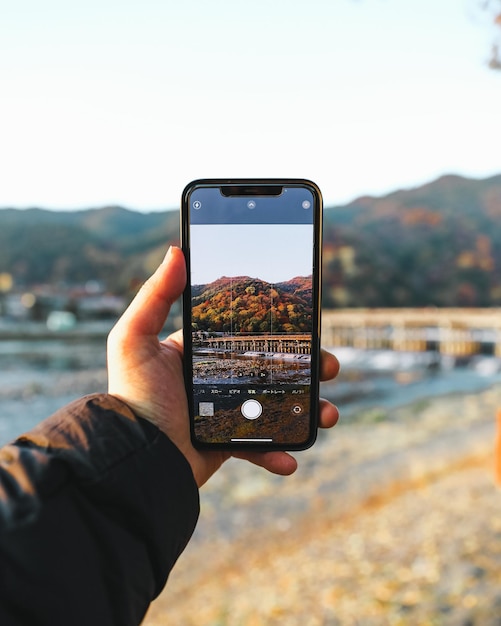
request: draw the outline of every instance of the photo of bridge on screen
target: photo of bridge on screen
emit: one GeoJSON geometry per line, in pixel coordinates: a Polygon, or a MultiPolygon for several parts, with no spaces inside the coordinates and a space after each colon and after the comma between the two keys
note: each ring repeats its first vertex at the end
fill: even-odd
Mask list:
{"type": "Polygon", "coordinates": [[[195,383],[286,384],[308,384],[310,379],[312,312],[312,280],[310,276],[294,278],[277,284],[247,277],[223,277],[207,285],[193,286],[192,293],[193,366],[195,383]]]}

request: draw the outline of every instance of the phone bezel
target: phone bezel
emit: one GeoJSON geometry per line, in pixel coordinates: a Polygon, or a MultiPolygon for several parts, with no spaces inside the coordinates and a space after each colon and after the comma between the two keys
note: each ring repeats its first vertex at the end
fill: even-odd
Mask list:
{"type": "MultiPolygon", "coordinates": [[[[316,439],[318,427],[321,318],[321,302],[322,236],[323,204],[321,191],[315,183],[308,179],[286,178],[232,178],[228,179],[198,179],[189,183],[183,191],[181,201],[180,227],[182,248],[185,256],[187,273],[187,284],[183,294],[183,324],[184,356],[183,361],[185,385],[188,402],[191,441],[194,447],[201,450],[250,450],[261,451],[284,450],[303,450],[312,446],[316,439]],[[309,436],[304,442],[278,443],[269,443],[235,442],[217,443],[201,441],[196,437],[194,421],[194,409],[192,387],[193,370],[192,365],[191,300],[190,222],[189,199],[194,189],[212,187],[234,187],[242,190],[251,190],[258,187],[269,188],[284,187],[305,187],[313,194],[315,201],[313,229],[314,227],[313,265],[312,269],[313,281],[313,307],[311,361],[310,412],[309,436]]],[[[258,196],[251,193],[243,193],[239,195],[258,196]]]]}

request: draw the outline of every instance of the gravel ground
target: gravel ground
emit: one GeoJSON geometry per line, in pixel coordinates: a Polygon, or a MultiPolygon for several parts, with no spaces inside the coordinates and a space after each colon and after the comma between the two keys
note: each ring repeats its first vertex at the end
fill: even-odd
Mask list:
{"type": "Polygon", "coordinates": [[[267,475],[263,470],[232,460],[202,490],[202,513],[195,536],[172,573],[166,589],[155,602],[144,622],[145,626],[353,626],[420,625],[453,626],[501,626],[501,495],[494,482],[493,461],[496,411],[501,405],[501,386],[473,396],[457,396],[422,402],[387,413],[375,408],[325,434],[311,450],[299,454],[300,470],[288,479],[267,475]]]}

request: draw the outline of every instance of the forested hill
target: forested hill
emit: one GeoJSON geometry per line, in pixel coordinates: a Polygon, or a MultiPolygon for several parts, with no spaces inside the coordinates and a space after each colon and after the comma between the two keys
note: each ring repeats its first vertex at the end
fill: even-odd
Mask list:
{"type": "Polygon", "coordinates": [[[143,281],[160,262],[169,243],[179,243],[179,215],[177,211],[146,213],[132,211],[119,207],[106,207],[99,209],[59,212],[36,209],[19,210],[11,209],[0,209],[0,271],[12,274],[16,287],[26,287],[41,283],[72,284],[95,280],[103,281],[111,292],[123,293],[143,281]]]}
{"type": "Polygon", "coordinates": [[[397,191],[381,198],[366,197],[358,199],[348,205],[327,210],[325,214],[324,243],[325,280],[324,289],[324,303],[328,306],[488,306],[501,304],[501,175],[482,180],[472,180],[456,176],[446,176],[416,189],[397,191]]]}
{"type": "MultiPolygon", "coordinates": [[[[324,306],[501,306],[501,175],[482,180],[472,180],[457,176],[447,176],[415,189],[397,191],[383,197],[362,197],[347,205],[326,208],[324,224],[324,306]]],[[[22,289],[39,283],[72,284],[99,279],[113,292],[125,292],[133,288],[149,274],[160,261],[168,244],[179,240],[179,215],[177,211],[141,213],[116,207],[80,211],[56,212],[39,209],[0,209],[0,272],[12,274],[15,288],[22,289]]]]}
{"type": "Polygon", "coordinates": [[[297,277],[285,282],[272,284],[257,278],[240,276],[238,277],[222,277],[206,285],[199,285],[192,289],[194,330],[210,330],[220,332],[229,331],[247,333],[276,332],[298,333],[311,332],[312,326],[312,277],[297,277]]]}

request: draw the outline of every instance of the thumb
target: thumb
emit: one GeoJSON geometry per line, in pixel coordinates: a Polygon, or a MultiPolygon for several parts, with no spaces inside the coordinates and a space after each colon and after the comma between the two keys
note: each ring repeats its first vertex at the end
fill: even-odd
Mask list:
{"type": "Polygon", "coordinates": [[[125,312],[117,323],[120,328],[126,330],[128,336],[158,335],[162,330],[173,302],[181,295],[186,283],[186,267],[183,253],[178,247],[170,246],[162,263],[155,272],[143,285],[125,312]]]}

